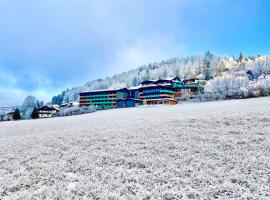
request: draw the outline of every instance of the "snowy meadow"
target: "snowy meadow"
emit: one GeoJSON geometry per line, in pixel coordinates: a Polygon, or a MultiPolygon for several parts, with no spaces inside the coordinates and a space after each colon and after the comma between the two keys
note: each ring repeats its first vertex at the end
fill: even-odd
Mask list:
{"type": "Polygon", "coordinates": [[[0,199],[6,200],[29,199],[153,199],[270,199],[270,97],[252,99],[197,103],[189,103],[172,106],[157,106],[109,110],[76,116],[60,118],[5,122],[0,122],[0,199]]]}

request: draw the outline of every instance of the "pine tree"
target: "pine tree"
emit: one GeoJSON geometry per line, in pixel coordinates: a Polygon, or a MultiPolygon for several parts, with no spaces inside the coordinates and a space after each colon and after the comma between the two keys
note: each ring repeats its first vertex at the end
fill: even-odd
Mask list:
{"type": "Polygon", "coordinates": [[[212,75],[211,61],[213,56],[213,54],[209,51],[208,50],[205,54],[204,59],[204,68],[203,72],[205,77],[205,80],[209,80],[213,78],[212,75]]]}
{"type": "Polygon", "coordinates": [[[38,107],[40,107],[40,103],[38,99],[36,102],[36,107],[40,108],[38,107]]]}
{"type": "Polygon", "coordinates": [[[132,84],[132,86],[137,86],[139,81],[138,81],[137,77],[133,77],[132,84]]]}
{"type": "Polygon", "coordinates": [[[244,60],[244,56],[242,52],[241,52],[239,56],[238,62],[242,62],[244,60]]]}
{"type": "Polygon", "coordinates": [[[32,116],[31,114],[32,119],[36,119],[39,118],[39,113],[36,107],[33,109],[32,116]]]}
{"type": "Polygon", "coordinates": [[[44,106],[44,102],[42,101],[40,101],[40,107],[43,107],[44,106]]]}
{"type": "Polygon", "coordinates": [[[21,118],[20,112],[18,108],[17,107],[14,113],[13,118],[15,120],[20,120],[21,118]]]}
{"type": "Polygon", "coordinates": [[[165,69],[162,74],[162,78],[165,79],[167,78],[168,74],[167,70],[165,69]]]}

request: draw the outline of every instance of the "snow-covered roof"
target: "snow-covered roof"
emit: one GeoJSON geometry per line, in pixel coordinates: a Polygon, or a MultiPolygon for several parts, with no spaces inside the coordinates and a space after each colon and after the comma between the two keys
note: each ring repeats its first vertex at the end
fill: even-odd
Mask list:
{"type": "Polygon", "coordinates": [[[84,91],[83,91],[79,93],[83,93],[96,92],[104,92],[108,91],[106,92],[113,91],[124,90],[128,88],[118,88],[116,89],[104,89],[98,90],[84,91]]]}
{"type": "Polygon", "coordinates": [[[181,80],[177,77],[167,77],[167,78],[152,80],[148,80],[141,82],[141,84],[149,82],[150,83],[152,83],[153,81],[153,83],[161,81],[172,81],[173,79],[177,79],[181,80]]]}
{"type": "Polygon", "coordinates": [[[153,84],[149,85],[142,85],[141,88],[154,87],[158,87],[162,86],[167,87],[165,86],[169,86],[172,84],[153,84]]]}
{"type": "Polygon", "coordinates": [[[178,77],[169,77],[161,80],[169,80],[170,81],[177,78],[180,80],[178,77]]]}
{"type": "Polygon", "coordinates": [[[42,110],[46,108],[50,109],[51,110],[55,110],[59,111],[59,107],[58,109],[55,105],[47,105],[43,106],[39,108],[38,109],[38,110],[42,110]]]}
{"type": "Polygon", "coordinates": [[[131,90],[133,90],[141,88],[141,86],[134,86],[129,88],[131,90]]]}

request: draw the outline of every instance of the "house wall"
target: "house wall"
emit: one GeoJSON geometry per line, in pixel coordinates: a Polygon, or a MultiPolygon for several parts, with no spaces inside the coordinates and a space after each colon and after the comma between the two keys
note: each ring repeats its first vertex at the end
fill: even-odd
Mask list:
{"type": "Polygon", "coordinates": [[[99,109],[109,109],[116,108],[117,106],[117,100],[121,99],[125,99],[129,97],[129,95],[128,90],[114,90],[112,91],[100,91],[85,93],[81,93],[80,96],[80,107],[85,107],[92,105],[96,106],[99,109]]]}
{"type": "Polygon", "coordinates": [[[139,92],[139,98],[143,100],[144,99],[150,99],[167,98],[174,98],[176,93],[175,89],[170,87],[160,86],[159,87],[153,86],[148,86],[150,87],[140,89],[139,92]]]}
{"type": "Polygon", "coordinates": [[[125,101],[123,100],[118,100],[117,103],[117,108],[125,108],[126,106],[125,101]]]}
{"type": "Polygon", "coordinates": [[[13,119],[13,114],[7,114],[3,116],[3,120],[6,121],[12,121],[13,119]]]}
{"type": "Polygon", "coordinates": [[[48,118],[53,117],[51,116],[57,112],[58,111],[54,110],[50,111],[51,110],[40,110],[38,111],[39,113],[39,118],[48,118]]]}
{"type": "Polygon", "coordinates": [[[135,100],[127,100],[126,103],[126,107],[135,107],[136,105],[135,104],[135,100]]]}
{"type": "Polygon", "coordinates": [[[90,93],[85,93],[80,95],[80,107],[85,107],[92,105],[96,106],[99,109],[106,109],[115,108],[116,106],[116,92],[104,92],[100,91],[102,92],[90,93]]]}

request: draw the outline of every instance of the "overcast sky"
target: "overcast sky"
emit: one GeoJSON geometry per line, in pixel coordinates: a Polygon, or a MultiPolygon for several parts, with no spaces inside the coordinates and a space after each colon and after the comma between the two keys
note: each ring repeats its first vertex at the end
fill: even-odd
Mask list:
{"type": "Polygon", "coordinates": [[[247,55],[270,54],[270,1],[266,0],[161,0],[44,0],[0,0],[0,106],[20,104],[25,96],[31,94],[46,101],[50,100],[51,96],[69,87],[83,84],[88,81],[97,78],[128,70],[150,62],[159,61],[173,57],[178,57],[202,53],[207,50],[224,55],[238,55],[241,51],[247,55]]]}

